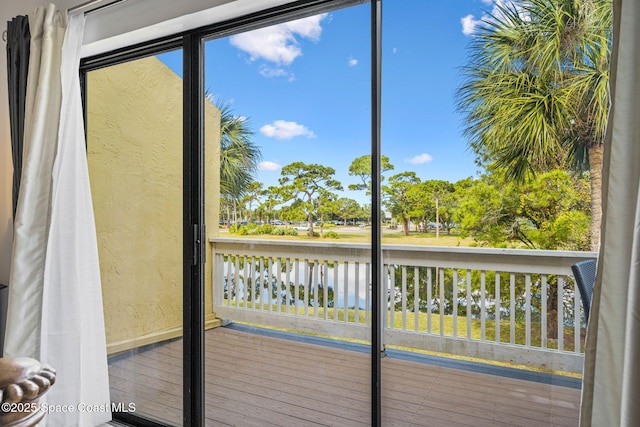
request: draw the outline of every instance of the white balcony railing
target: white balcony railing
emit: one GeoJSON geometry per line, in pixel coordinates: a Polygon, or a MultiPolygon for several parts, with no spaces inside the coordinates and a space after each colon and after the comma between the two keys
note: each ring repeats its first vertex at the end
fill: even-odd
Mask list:
{"type": "MultiPolygon", "coordinates": [[[[383,294],[386,300],[383,340],[385,344],[577,373],[582,370],[585,323],[578,291],[569,267],[578,261],[596,258],[596,253],[579,252],[383,245],[383,294]]],[[[276,241],[240,239],[212,239],[214,310],[219,317],[306,332],[362,340],[370,340],[371,302],[371,253],[369,244],[348,244],[333,242],[276,241]]]]}

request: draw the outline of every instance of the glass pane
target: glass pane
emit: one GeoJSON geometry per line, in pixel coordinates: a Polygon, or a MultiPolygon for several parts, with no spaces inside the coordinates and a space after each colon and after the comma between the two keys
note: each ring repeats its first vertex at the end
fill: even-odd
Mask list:
{"type": "Polygon", "coordinates": [[[212,281],[208,284],[207,319],[222,318],[226,327],[216,328],[212,319],[206,332],[206,425],[234,424],[255,425],[370,424],[370,212],[370,94],[369,5],[334,11],[206,42],[205,46],[206,126],[207,162],[219,157],[220,172],[207,174],[206,194],[211,257],[212,281]]]}
{"type": "MultiPolygon", "coordinates": [[[[566,244],[580,243],[583,214],[565,209],[572,201],[571,194],[585,194],[586,188],[565,171],[557,170],[521,185],[508,177],[492,150],[481,147],[500,135],[488,133],[483,140],[471,140],[465,131],[481,116],[494,121],[493,110],[480,111],[468,117],[456,108],[470,72],[490,80],[495,69],[478,70],[477,58],[470,55],[479,42],[478,31],[489,16],[500,17],[505,10],[498,7],[511,2],[385,0],[383,17],[382,150],[396,167],[384,182],[384,203],[390,222],[384,229],[383,243],[403,243],[387,249],[384,273],[387,292],[384,339],[388,351],[382,367],[383,403],[383,425],[576,425],[580,398],[581,351],[580,310],[571,276],[571,256],[560,250],[553,252],[530,249],[563,249],[563,245],[551,245],[551,239],[567,239],[566,244]]],[[[493,84],[478,96],[495,96],[497,104],[508,102],[493,84]]]]}
{"type": "MultiPolygon", "coordinates": [[[[90,72],[87,76],[88,157],[99,249],[109,363],[111,398],[118,409],[174,425],[182,425],[182,344],[183,230],[182,79],[158,57],[148,57],[90,72]]],[[[180,50],[171,57],[182,57],[180,50]]]]}

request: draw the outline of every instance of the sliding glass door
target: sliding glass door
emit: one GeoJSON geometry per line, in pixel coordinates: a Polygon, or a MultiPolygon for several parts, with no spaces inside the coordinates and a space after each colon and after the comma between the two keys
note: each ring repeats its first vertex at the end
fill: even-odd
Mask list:
{"type": "Polygon", "coordinates": [[[371,418],[371,381],[372,267],[370,7],[360,2],[328,3],[312,10],[299,4],[277,10],[277,19],[262,17],[196,31],[169,41],[142,46],[85,61],[87,148],[99,246],[114,417],[154,425],[289,425],[351,422],[369,426],[371,418]],[[172,51],[158,46],[184,46],[172,51]]]}
{"type": "Polygon", "coordinates": [[[552,166],[555,160],[536,158],[532,166],[508,153],[536,150],[534,138],[523,131],[518,138],[504,137],[511,116],[519,116],[519,128],[532,130],[553,105],[559,85],[539,78],[545,73],[527,63],[520,42],[535,32],[525,24],[542,18],[535,7],[519,7],[516,2],[428,2],[421,0],[384,0],[382,52],[382,152],[395,167],[383,182],[383,203],[392,218],[384,227],[387,242],[402,239],[404,246],[387,246],[384,252],[384,340],[388,356],[382,360],[382,425],[575,425],[578,417],[580,381],[575,377],[582,369],[581,347],[584,339],[577,294],[570,268],[575,252],[530,249],[562,249],[585,250],[584,239],[588,240],[585,177],[552,166]],[[539,171],[521,180],[514,179],[515,166],[539,171]],[[496,18],[504,22],[498,35],[486,32],[496,18]]]}
{"type": "Polygon", "coordinates": [[[274,24],[256,22],[220,36],[214,35],[203,45],[206,97],[204,109],[206,157],[219,155],[220,175],[206,178],[205,204],[219,202],[219,212],[206,219],[211,254],[210,311],[227,326],[205,330],[206,425],[238,424],[243,425],[370,425],[371,416],[370,342],[371,308],[371,179],[370,8],[366,4],[314,14],[286,13],[274,24]]]}
{"type": "Polygon", "coordinates": [[[181,76],[165,65],[168,59],[181,61],[182,52],[178,50],[166,55],[145,57],[90,71],[86,75],[87,150],[99,249],[107,342],[112,408],[120,416],[134,415],[173,425],[182,425],[183,403],[183,194],[183,85],[181,76]]]}
{"type": "Polygon", "coordinates": [[[461,128],[474,123],[476,116],[464,117],[462,74],[483,76],[469,54],[487,17],[505,12],[503,2],[394,0],[381,1],[317,0],[295,2],[85,61],[87,146],[100,254],[112,397],[120,419],[139,417],[149,425],[482,425],[573,424],[577,416],[585,330],[570,264],[593,255],[583,253],[588,220],[584,201],[589,178],[551,170],[524,184],[513,182],[477,140],[472,154],[461,128]],[[525,250],[544,247],[571,251],[525,250]]]}

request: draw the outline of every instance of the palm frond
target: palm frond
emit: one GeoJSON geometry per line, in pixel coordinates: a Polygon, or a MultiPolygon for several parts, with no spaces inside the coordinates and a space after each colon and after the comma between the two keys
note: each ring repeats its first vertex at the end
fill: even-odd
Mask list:
{"type": "Polygon", "coordinates": [[[517,3],[497,4],[496,12],[485,20],[470,45],[469,63],[461,69],[463,81],[456,95],[457,108],[464,116],[464,135],[478,156],[493,162],[505,170],[510,179],[522,180],[536,172],[568,164],[580,169],[586,165],[584,153],[588,146],[602,142],[609,107],[608,72],[611,37],[611,3],[606,0],[527,0],[517,3]]]}
{"type": "Polygon", "coordinates": [[[233,114],[228,103],[220,103],[217,107],[220,111],[220,190],[222,194],[240,199],[254,178],[258,165],[262,158],[261,150],[252,140],[253,132],[250,127],[247,118],[239,116],[233,114]]]}

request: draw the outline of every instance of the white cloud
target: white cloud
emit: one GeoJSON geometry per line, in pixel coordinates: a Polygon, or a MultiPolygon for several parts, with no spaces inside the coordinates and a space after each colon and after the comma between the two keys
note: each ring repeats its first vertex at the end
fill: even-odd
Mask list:
{"type": "Polygon", "coordinates": [[[417,155],[412,158],[408,159],[410,158],[405,159],[406,162],[413,164],[423,164],[431,162],[434,158],[432,156],[426,153],[422,153],[422,154],[417,155]]]}
{"type": "Polygon", "coordinates": [[[320,23],[328,14],[321,14],[244,33],[232,36],[229,41],[233,46],[249,54],[251,61],[262,59],[280,65],[289,65],[303,53],[299,45],[299,39],[307,39],[315,42],[319,41],[322,30],[320,23]]]}
{"type": "Polygon", "coordinates": [[[286,28],[294,34],[299,34],[302,38],[307,38],[315,42],[319,41],[322,30],[320,23],[323,19],[327,17],[326,13],[322,14],[300,19],[288,22],[280,25],[286,28]]]}
{"type": "Polygon", "coordinates": [[[259,70],[259,73],[263,76],[268,78],[277,77],[283,77],[290,76],[288,72],[281,68],[272,68],[265,65],[262,65],[259,70]]]}
{"type": "Polygon", "coordinates": [[[258,164],[257,168],[261,171],[275,171],[280,169],[281,167],[282,166],[277,163],[269,161],[263,161],[258,164]]]}
{"type": "MultiPolygon", "coordinates": [[[[499,8],[504,7],[514,8],[524,15],[524,12],[520,6],[512,0],[482,0],[483,3],[489,5],[493,5],[491,12],[491,16],[499,18],[503,14],[499,8]]],[[[490,17],[487,13],[483,13],[481,19],[476,19],[474,15],[470,14],[462,18],[461,17],[462,31],[465,36],[470,36],[474,34],[477,27],[483,20],[490,19],[490,17]]]]}
{"type": "Polygon", "coordinates": [[[350,67],[354,67],[358,64],[358,60],[354,58],[350,57],[348,59],[348,64],[350,67]]]}
{"type": "Polygon", "coordinates": [[[460,19],[462,26],[462,33],[467,36],[472,35],[475,31],[476,26],[480,23],[481,20],[476,20],[474,15],[470,14],[460,19]]]}
{"type": "Polygon", "coordinates": [[[394,54],[397,53],[397,47],[395,47],[394,46],[393,51],[394,54]]]}
{"type": "Polygon", "coordinates": [[[316,135],[305,126],[292,121],[277,120],[270,124],[265,125],[260,128],[260,132],[267,137],[273,137],[282,140],[287,140],[297,136],[305,136],[308,138],[314,138],[316,135]]]}

